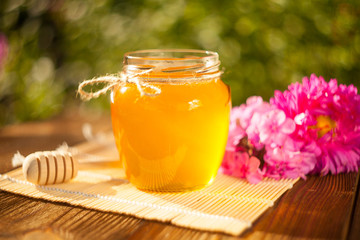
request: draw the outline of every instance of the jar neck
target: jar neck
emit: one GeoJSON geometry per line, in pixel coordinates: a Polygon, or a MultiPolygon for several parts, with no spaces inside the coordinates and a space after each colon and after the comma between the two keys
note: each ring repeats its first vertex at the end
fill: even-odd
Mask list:
{"type": "Polygon", "coordinates": [[[197,50],[168,50],[145,50],[132,52],[125,54],[124,58],[122,74],[129,77],[135,76],[143,81],[197,81],[216,78],[220,78],[221,72],[219,69],[220,63],[218,55],[216,52],[197,50]]]}

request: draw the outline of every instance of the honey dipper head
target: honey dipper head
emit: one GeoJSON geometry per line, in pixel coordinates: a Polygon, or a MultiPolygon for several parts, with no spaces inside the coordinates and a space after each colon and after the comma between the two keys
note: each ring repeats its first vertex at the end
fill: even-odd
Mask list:
{"type": "Polygon", "coordinates": [[[54,184],[66,182],[75,177],[76,177],[78,170],[78,162],[72,156],[71,152],[59,151],[45,151],[43,152],[36,152],[29,155],[25,158],[23,165],[23,172],[25,177],[27,181],[37,184],[41,185],[54,184]]]}

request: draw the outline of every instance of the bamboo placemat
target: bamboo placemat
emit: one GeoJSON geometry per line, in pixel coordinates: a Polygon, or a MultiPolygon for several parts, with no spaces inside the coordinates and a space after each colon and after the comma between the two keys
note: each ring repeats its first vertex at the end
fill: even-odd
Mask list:
{"type": "MultiPolygon", "coordinates": [[[[24,178],[21,168],[16,169],[5,174],[0,174],[0,189],[22,195],[57,202],[64,202],[73,205],[93,209],[130,215],[144,219],[166,222],[179,226],[202,230],[221,232],[233,235],[238,235],[251,226],[254,221],[272,205],[285,192],[292,187],[297,180],[280,180],[266,179],[255,185],[250,184],[243,180],[219,174],[212,185],[202,190],[183,193],[155,193],[143,192],[137,189],[126,180],[123,170],[118,167],[118,162],[103,162],[82,164],[78,176],[70,182],[63,184],[40,186],[27,182],[24,178]]],[[[97,154],[92,150],[91,155],[97,154]]],[[[107,152],[100,148],[99,151],[107,152]]]]}

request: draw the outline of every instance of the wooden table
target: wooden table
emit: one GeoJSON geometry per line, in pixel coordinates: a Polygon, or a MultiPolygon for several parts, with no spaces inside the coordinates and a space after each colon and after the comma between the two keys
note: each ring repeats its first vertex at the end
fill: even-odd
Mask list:
{"type": "MultiPolygon", "coordinates": [[[[312,176],[298,182],[276,202],[275,206],[271,208],[256,221],[253,227],[237,238],[223,234],[192,230],[178,227],[165,223],[143,220],[128,216],[85,209],[80,207],[74,207],[67,204],[55,203],[29,198],[6,192],[0,190],[0,239],[163,239],[236,239],[245,238],[250,239],[303,238],[360,239],[360,207],[359,174],[354,173],[322,177],[312,176]]],[[[74,145],[85,140],[81,130],[84,123],[92,124],[94,131],[105,131],[112,128],[108,112],[103,114],[84,112],[77,109],[62,114],[55,118],[45,121],[6,126],[0,129],[0,173],[4,173],[12,169],[10,161],[13,155],[18,150],[25,155],[35,151],[46,150],[52,150],[65,141],[70,145],[74,145]]]]}

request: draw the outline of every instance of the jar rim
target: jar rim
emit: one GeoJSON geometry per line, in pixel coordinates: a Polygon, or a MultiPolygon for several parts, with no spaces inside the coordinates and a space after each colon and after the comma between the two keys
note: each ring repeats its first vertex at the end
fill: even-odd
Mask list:
{"type": "Polygon", "coordinates": [[[212,58],[215,62],[219,60],[219,56],[217,52],[205,50],[189,49],[149,49],[147,50],[141,50],[128,52],[124,54],[124,62],[128,59],[141,60],[139,59],[153,60],[157,61],[160,60],[168,60],[170,59],[178,62],[179,61],[192,61],[195,59],[211,60],[212,58]],[[166,54],[198,54],[194,56],[188,56],[184,55],[183,57],[177,57],[173,56],[173,57],[166,56],[166,54]]]}
{"type": "Polygon", "coordinates": [[[129,52],[124,55],[123,69],[122,73],[125,75],[130,77],[135,76],[145,81],[165,81],[177,81],[182,80],[186,81],[193,80],[199,80],[213,78],[220,76],[222,72],[219,70],[220,62],[218,53],[212,51],[188,49],[151,49],[147,50],[142,50],[129,52]]]}

